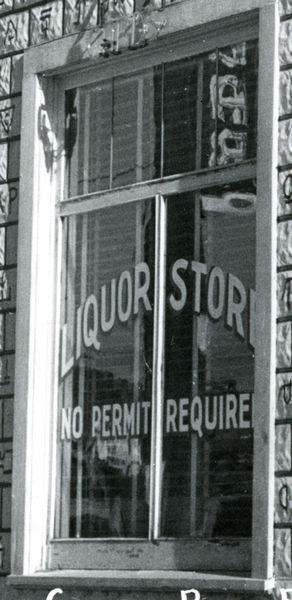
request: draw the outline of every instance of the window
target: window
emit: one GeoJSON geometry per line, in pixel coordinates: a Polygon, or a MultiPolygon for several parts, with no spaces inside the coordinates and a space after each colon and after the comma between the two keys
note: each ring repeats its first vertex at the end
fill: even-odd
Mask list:
{"type": "MultiPolygon", "coordinates": [[[[257,125],[258,21],[254,14],[190,32],[185,39],[178,38],[135,54],[135,60],[115,59],[97,68],[50,75],[38,92],[37,110],[51,120],[56,149],[51,166],[46,152],[43,165],[47,171],[48,189],[43,191],[42,206],[30,205],[32,226],[38,241],[46,239],[46,254],[33,253],[30,285],[31,315],[23,325],[32,341],[37,375],[25,368],[19,375],[19,392],[25,388],[28,400],[28,444],[35,448],[44,434],[47,440],[44,460],[48,468],[44,490],[49,526],[43,516],[36,547],[47,547],[41,568],[60,569],[173,569],[250,574],[258,541],[256,517],[258,513],[255,484],[259,460],[259,408],[266,400],[260,396],[258,376],[263,364],[255,334],[255,296],[268,290],[271,295],[270,274],[264,283],[259,273],[258,239],[261,234],[261,216],[268,214],[262,200],[262,172],[256,164],[257,125]],[[37,408],[36,396],[44,398],[37,408]]],[[[41,467],[32,468],[30,520],[38,503],[33,476],[41,467]]],[[[38,559],[32,545],[26,566],[29,572],[38,559]]],[[[266,568],[257,568],[265,579],[266,568]]]]}

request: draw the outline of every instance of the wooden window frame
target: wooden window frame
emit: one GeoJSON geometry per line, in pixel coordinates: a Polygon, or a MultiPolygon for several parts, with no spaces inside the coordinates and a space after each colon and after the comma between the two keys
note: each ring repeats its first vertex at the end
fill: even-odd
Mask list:
{"type": "MultiPolygon", "coordinates": [[[[21,202],[19,219],[18,296],[16,360],[13,499],[12,582],[48,569],[80,570],[80,566],[94,571],[107,569],[108,559],[97,566],[97,540],[53,540],[56,454],[57,365],[58,359],[56,347],[60,287],[58,282],[60,273],[60,215],[65,216],[119,203],[119,189],[87,195],[82,198],[61,201],[63,185],[59,160],[52,161],[52,168],[48,171],[39,132],[39,110],[45,105],[51,127],[50,136],[55,156],[62,152],[64,114],[60,110],[64,89],[72,86],[78,71],[78,81],[87,83],[112,76],[116,72],[129,72],[130,57],[126,52],[104,64],[99,59],[97,71],[96,61],[71,63],[67,57],[79,40],[77,35],[26,51],[24,67],[21,157],[21,202]],[[25,491],[23,495],[17,494],[20,484],[25,491]],[[83,553],[90,558],[82,564],[83,553]]],[[[123,201],[127,202],[155,195],[166,195],[225,182],[257,177],[257,235],[261,243],[257,245],[256,269],[257,287],[261,300],[261,311],[256,320],[257,343],[256,348],[254,435],[253,527],[252,540],[233,546],[227,544],[222,554],[222,542],[196,542],[196,550],[192,546],[194,570],[219,572],[237,570],[243,557],[250,556],[242,570],[251,570],[250,589],[267,589],[272,586],[273,560],[273,464],[274,460],[275,334],[276,182],[276,123],[277,89],[276,83],[277,15],[274,2],[240,0],[236,9],[230,4],[222,22],[212,22],[217,9],[214,0],[198,16],[193,9],[191,0],[185,0],[181,7],[169,8],[168,38],[163,37],[151,47],[135,52],[135,68],[157,64],[168,55],[170,45],[175,43],[175,59],[202,52],[202,39],[208,40],[203,51],[214,48],[215,31],[220,47],[238,40],[237,31],[256,16],[245,11],[259,7],[259,29],[258,159],[237,165],[212,169],[212,177],[205,170],[176,177],[172,176],[150,183],[141,183],[123,188],[123,201]],[[175,20],[183,27],[197,27],[189,32],[173,33],[175,20]],[[206,552],[212,559],[206,564],[206,552]],[[227,18],[236,11],[237,15],[227,18]]],[[[128,555],[132,553],[134,560],[116,565],[115,560],[110,568],[153,569],[153,561],[149,562],[149,555],[155,556],[156,548],[148,542],[114,542],[107,541],[99,552],[105,556],[121,554],[121,544],[128,555]],[[143,553],[144,563],[134,558],[139,552],[143,553]]],[[[167,562],[159,568],[174,571],[173,562],[167,562]]],[[[86,32],[81,44],[86,43],[94,33],[86,32]]],[[[185,553],[188,543],[184,541],[181,551],[185,553]]],[[[240,588],[239,577],[235,587],[240,588]]]]}

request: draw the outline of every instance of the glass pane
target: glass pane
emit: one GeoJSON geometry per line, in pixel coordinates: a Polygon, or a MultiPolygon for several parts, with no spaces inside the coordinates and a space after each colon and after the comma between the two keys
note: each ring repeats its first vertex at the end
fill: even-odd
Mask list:
{"type": "Polygon", "coordinates": [[[164,130],[164,151],[163,176],[195,170],[196,166],[196,124],[197,102],[197,70],[195,60],[192,58],[178,61],[165,65],[164,76],[164,110],[163,114],[164,130]]]}
{"type": "Polygon", "coordinates": [[[163,468],[161,536],[239,537],[251,535],[252,439],[252,401],[254,385],[253,325],[254,311],[255,265],[255,218],[256,196],[252,183],[215,189],[168,198],[167,268],[167,295],[165,349],[165,389],[163,435],[163,468]]]}
{"type": "Polygon", "coordinates": [[[161,124],[160,120],[161,114],[161,68],[156,69],[124,78],[115,79],[114,90],[113,150],[113,188],[142,181],[153,179],[160,176],[160,136],[161,124]]]}
{"type": "Polygon", "coordinates": [[[256,157],[256,123],[257,101],[257,68],[258,61],[256,40],[250,42],[244,42],[224,48],[218,49],[204,57],[204,75],[203,96],[206,100],[203,104],[202,167],[220,166],[256,157]]]}
{"type": "Polygon", "coordinates": [[[64,222],[64,250],[60,364],[59,418],[60,504],[57,516],[57,535],[63,537],[148,537],[151,396],[152,380],[153,295],[154,216],[152,200],[142,202],[108,208],[88,214],[66,218],[64,222]]]}

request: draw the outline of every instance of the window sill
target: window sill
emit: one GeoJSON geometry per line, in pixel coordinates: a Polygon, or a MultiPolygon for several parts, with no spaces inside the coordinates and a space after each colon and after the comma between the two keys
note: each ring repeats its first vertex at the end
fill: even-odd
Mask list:
{"type": "Polygon", "coordinates": [[[89,570],[68,570],[62,571],[39,572],[32,575],[10,575],[7,579],[8,585],[24,588],[50,588],[54,587],[73,588],[92,588],[110,591],[151,591],[156,590],[173,591],[191,588],[196,588],[200,591],[248,591],[259,592],[272,590],[275,584],[274,579],[259,579],[236,576],[208,574],[195,572],[175,571],[129,571],[105,570],[99,571],[89,570]]]}

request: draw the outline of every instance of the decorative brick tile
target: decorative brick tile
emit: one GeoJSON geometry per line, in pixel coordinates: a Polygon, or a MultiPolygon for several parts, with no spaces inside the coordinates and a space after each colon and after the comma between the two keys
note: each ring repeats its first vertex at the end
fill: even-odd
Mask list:
{"type": "Polygon", "coordinates": [[[290,374],[277,374],[277,391],[276,414],[276,419],[287,419],[292,418],[292,373],[290,374]]]}
{"type": "Polygon", "coordinates": [[[11,486],[7,487],[2,488],[2,507],[1,522],[2,528],[7,529],[11,528],[11,486]]]}
{"type": "Polygon", "coordinates": [[[12,464],[12,441],[4,442],[0,442],[0,484],[4,484],[6,483],[11,484],[12,464]]]}
{"type": "Polygon", "coordinates": [[[22,91],[22,87],[23,67],[23,55],[22,53],[12,57],[11,81],[11,93],[15,93],[20,92],[22,91]]]}
{"type": "Polygon", "coordinates": [[[291,346],[292,342],[291,335],[291,322],[286,322],[284,323],[279,323],[277,326],[277,350],[276,354],[277,354],[276,360],[278,368],[288,368],[292,367],[291,354],[291,346]]]}
{"type": "MultiPolygon", "coordinates": [[[[16,268],[6,270],[0,269],[0,309],[6,309],[14,307],[16,302],[16,268]]],[[[1,385],[0,387],[0,396],[1,394],[1,385]]]]}
{"type": "Polygon", "coordinates": [[[20,134],[21,103],[20,97],[13,97],[15,98],[0,101],[0,139],[6,138],[20,134]]]}
{"type": "Polygon", "coordinates": [[[279,173],[278,178],[278,215],[286,215],[291,214],[292,219],[292,170],[288,170],[283,172],[279,173]],[[290,198],[291,195],[291,202],[288,201],[290,198]]]}
{"type": "Polygon", "coordinates": [[[13,434],[13,399],[2,398],[0,401],[0,439],[6,438],[11,438],[13,434]]]}
{"type": "Polygon", "coordinates": [[[0,572],[6,573],[10,571],[10,554],[11,538],[11,534],[6,532],[0,534],[0,541],[2,545],[3,549],[3,561],[2,568],[0,572]]]}
{"type": "Polygon", "coordinates": [[[90,0],[65,0],[64,28],[66,34],[76,31],[96,26],[98,18],[98,14],[97,3],[93,2],[90,0]]]}
{"type": "Polygon", "coordinates": [[[144,10],[146,9],[147,11],[154,10],[160,10],[162,7],[162,0],[136,0],[135,5],[135,9],[136,11],[140,10],[144,10]]]}
{"type": "Polygon", "coordinates": [[[20,158],[20,142],[18,141],[12,141],[14,142],[9,142],[8,147],[8,158],[7,177],[10,179],[18,178],[19,176],[20,158]]]}
{"type": "Polygon", "coordinates": [[[279,99],[279,110],[280,116],[292,112],[292,70],[288,70],[280,73],[279,99]]]}
{"type": "Polygon", "coordinates": [[[8,161],[8,144],[6,143],[2,143],[4,144],[0,144],[0,182],[5,180],[7,179],[8,161]]]}
{"type": "Polygon", "coordinates": [[[5,58],[0,60],[0,95],[9,95],[10,91],[11,66],[11,59],[9,58],[5,58]]]}
{"type": "Polygon", "coordinates": [[[58,38],[62,36],[63,5],[61,1],[59,0],[58,1],[49,3],[32,9],[31,14],[31,44],[37,44],[58,38]]]}
{"type": "Polygon", "coordinates": [[[13,5],[13,0],[0,0],[0,13],[10,10],[12,10],[11,9],[13,5]]]}
{"type": "Polygon", "coordinates": [[[0,224],[10,222],[8,221],[16,220],[18,216],[18,195],[19,189],[18,182],[8,184],[0,184],[0,224]]]}
{"type": "Polygon", "coordinates": [[[27,47],[29,39],[28,32],[29,16],[28,12],[21,12],[21,13],[9,15],[0,19],[0,53],[4,54],[12,51],[21,50],[27,47]]]}
{"type": "Polygon", "coordinates": [[[279,3],[279,12],[281,16],[292,13],[292,0],[280,0],[279,3]]]}
{"type": "Polygon", "coordinates": [[[5,347],[4,341],[5,329],[5,316],[4,314],[0,314],[0,350],[1,352],[4,351],[5,347]]]}
{"type": "Polygon", "coordinates": [[[119,18],[133,14],[134,6],[134,0],[109,0],[108,4],[105,11],[103,15],[104,21],[106,23],[119,18]]]}
{"type": "MultiPolygon", "coordinates": [[[[5,227],[6,234],[5,235],[6,239],[5,250],[6,256],[6,260],[5,265],[8,266],[16,264],[17,260],[17,225],[9,225],[5,227]]],[[[1,232],[1,227],[0,230],[1,232]]]]}
{"type": "Polygon", "coordinates": [[[275,543],[275,575],[278,577],[290,577],[292,572],[291,557],[291,533],[289,529],[283,529],[275,529],[274,535],[275,543]]]}
{"type": "Polygon", "coordinates": [[[14,0],[14,7],[17,8],[25,7],[30,5],[37,2],[35,1],[37,0],[14,0]]]}
{"type": "Polygon", "coordinates": [[[6,229],[2,227],[0,229],[0,267],[5,267],[6,263],[6,229]]]}
{"type": "Polygon", "coordinates": [[[4,317],[5,321],[4,340],[4,349],[7,351],[11,351],[15,350],[15,333],[16,317],[14,312],[7,312],[4,317]]]}
{"type": "Polygon", "coordinates": [[[8,394],[13,394],[14,378],[14,366],[15,360],[14,355],[9,355],[5,356],[0,356],[0,397],[8,394]]]}
{"type": "Polygon", "coordinates": [[[292,163],[292,118],[284,121],[279,122],[278,154],[279,165],[284,165],[292,163]]]}
{"type": "Polygon", "coordinates": [[[279,47],[279,54],[280,64],[283,65],[288,64],[292,62],[292,20],[281,22],[280,26],[279,47]]]}
{"type": "Polygon", "coordinates": [[[277,281],[277,317],[292,316],[292,271],[286,271],[278,274],[277,281]]]}
{"type": "Polygon", "coordinates": [[[292,220],[284,222],[278,224],[278,245],[277,252],[278,266],[283,266],[292,264],[292,220]]]}
{"type": "Polygon", "coordinates": [[[275,477],[275,523],[292,523],[292,477],[275,477]]]}
{"type": "Polygon", "coordinates": [[[291,469],[292,462],[291,459],[291,425],[276,425],[276,444],[275,467],[275,471],[287,471],[291,469]]]}

